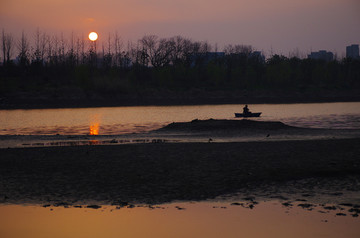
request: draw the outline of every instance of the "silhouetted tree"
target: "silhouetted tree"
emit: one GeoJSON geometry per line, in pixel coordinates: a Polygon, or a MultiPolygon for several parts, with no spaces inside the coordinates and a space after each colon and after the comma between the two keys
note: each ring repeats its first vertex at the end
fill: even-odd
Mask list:
{"type": "Polygon", "coordinates": [[[2,38],[1,40],[2,44],[3,56],[3,60],[4,66],[7,62],[9,64],[11,60],[11,58],[13,51],[14,41],[13,37],[11,33],[6,34],[4,28],[2,31],[2,38]]]}
{"type": "Polygon", "coordinates": [[[111,51],[111,36],[109,32],[107,43],[107,47],[106,50],[104,44],[102,45],[103,51],[103,57],[102,55],[103,61],[103,68],[108,69],[112,66],[113,55],[111,51]]]}
{"type": "Polygon", "coordinates": [[[253,51],[252,46],[248,45],[240,45],[236,44],[236,45],[229,44],[224,47],[224,50],[225,54],[230,55],[234,54],[237,55],[241,54],[245,56],[249,56],[249,54],[253,51]]]}
{"type": "Polygon", "coordinates": [[[44,63],[44,59],[46,51],[46,47],[47,45],[48,39],[47,35],[43,32],[41,32],[39,28],[36,31],[34,38],[35,38],[35,49],[33,53],[33,61],[35,61],[35,63],[42,64],[44,63]]]}
{"type": "Polygon", "coordinates": [[[19,52],[18,57],[19,61],[19,65],[22,67],[25,67],[29,65],[30,61],[29,43],[23,30],[22,33],[20,41],[18,43],[17,47],[19,52]]]}

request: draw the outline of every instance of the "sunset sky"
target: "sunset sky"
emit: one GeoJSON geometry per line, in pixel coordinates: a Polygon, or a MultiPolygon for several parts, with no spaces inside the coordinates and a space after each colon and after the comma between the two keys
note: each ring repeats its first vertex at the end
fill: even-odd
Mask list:
{"type": "Polygon", "coordinates": [[[360,0],[227,0],[100,0],[0,0],[0,28],[17,35],[23,30],[32,37],[37,27],[51,34],[58,34],[62,31],[66,36],[73,32],[80,35],[95,31],[99,33],[99,41],[103,40],[110,33],[118,32],[124,41],[136,40],[147,34],[154,34],[164,38],[179,35],[195,40],[206,41],[212,44],[218,43],[219,51],[226,44],[243,44],[252,45],[255,49],[264,51],[268,56],[269,52],[287,54],[297,49],[304,53],[323,49],[335,52],[340,56],[344,55],[346,45],[353,44],[360,44],[360,0]]]}

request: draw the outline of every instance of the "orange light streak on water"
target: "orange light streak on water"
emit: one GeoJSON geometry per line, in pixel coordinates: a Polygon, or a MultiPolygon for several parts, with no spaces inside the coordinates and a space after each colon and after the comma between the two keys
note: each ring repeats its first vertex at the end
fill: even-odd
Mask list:
{"type": "Polygon", "coordinates": [[[92,135],[99,135],[99,122],[97,122],[92,124],[91,123],[89,130],[89,134],[92,135]]]}
{"type": "Polygon", "coordinates": [[[90,120],[89,135],[99,135],[99,130],[101,114],[94,114],[90,116],[90,120]]]}

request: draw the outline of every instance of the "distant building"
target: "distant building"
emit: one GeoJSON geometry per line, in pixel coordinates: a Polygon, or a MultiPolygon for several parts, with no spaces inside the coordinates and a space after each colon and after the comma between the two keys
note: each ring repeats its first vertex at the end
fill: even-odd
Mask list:
{"type": "Polygon", "coordinates": [[[360,58],[359,55],[359,45],[353,44],[354,45],[347,46],[346,49],[346,57],[349,58],[359,59],[360,58]]]}
{"type": "Polygon", "coordinates": [[[208,63],[217,59],[223,58],[225,55],[225,53],[223,52],[207,52],[205,53],[201,53],[195,54],[190,57],[191,63],[191,67],[194,67],[196,64],[207,65],[208,63]]]}
{"type": "Polygon", "coordinates": [[[263,52],[258,51],[254,51],[249,54],[249,58],[253,59],[257,59],[259,62],[264,63],[265,63],[265,56],[261,53],[263,52]]]}
{"type": "Polygon", "coordinates": [[[20,63],[20,58],[18,55],[14,60],[13,62],[17,65],[21,64],[20,63]]]}
{"type": "Polygon", "coordinates": [[[334,59],[334,54],[331,52],[329,52],[325,50],[321,50],[317,52],[310,52],[312,53],[308,55],[309,60],[310,59],[314,59],[318,60],[331,61],[334,59]]]}

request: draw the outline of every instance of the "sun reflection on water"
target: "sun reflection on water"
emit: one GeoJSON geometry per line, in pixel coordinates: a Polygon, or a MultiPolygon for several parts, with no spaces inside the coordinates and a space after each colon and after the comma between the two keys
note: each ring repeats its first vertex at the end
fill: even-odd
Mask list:
{"type": "Polygon", "coordinates": [[[100,118],[100,115],[98,114],[94,114],[96,115],[91,116],[90,120],[89,135],[99,135],[100,118]]]}
{"type": "Polygon", "coordinates": [[[92,135],[99,135],[99,122],[97,122],[92,124],[91,123],[89,130],[89,134],[92,135]]]}

